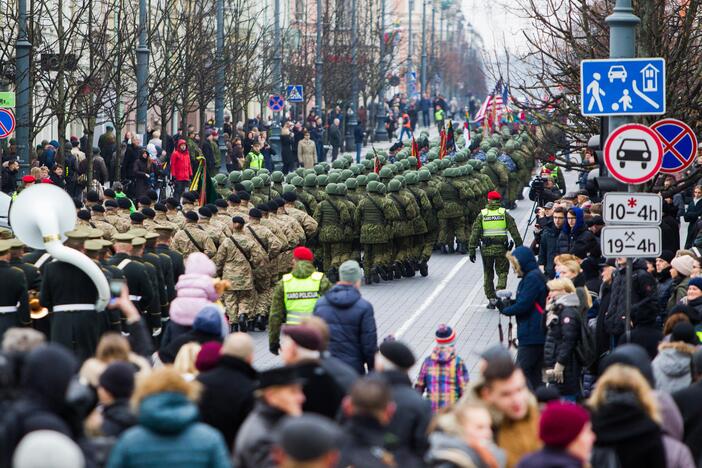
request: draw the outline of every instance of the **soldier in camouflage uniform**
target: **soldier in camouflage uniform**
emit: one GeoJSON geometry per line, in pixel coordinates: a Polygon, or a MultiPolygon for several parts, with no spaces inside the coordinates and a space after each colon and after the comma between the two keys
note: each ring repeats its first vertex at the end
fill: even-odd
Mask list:
{"type": "Polygon", "coordinates": [[[317,205],[316,192],[315,194],[316,186],[316,176],[312,174],[307,174],[305,178],[295,177],[291,180],[296,189],[296,193],[298,200],[305,206],[306,214],[313,215],[317,205]]]}
{"type": "Polygon", "coordinates": [[[428,218],[424,218],[427,224],[427,233],[424,238],[424,245],[422,258],[428,259],[437,243],[440,229],[438,214],[444,207],[444,203],[438,188],[434,184],[430,184],[431,174],[429,170],[424,168],[418,172],[419,187],[424,190],[432,206],[432,209],[428,218]]]}
{"type": "Polygon", "coordinates": [[[512,160],[517,165],[517,170],[515,184],[512,190],[514,200],[523,200],[523,189],[528,182],[529,178],[529,174],[526,162],[521,152],[516,150],[517,146],[514,139],[509,139],[505,144],[503,150],[512,160]]]}
{"type": "Polygon", "coordinates": [[[351,228],[353,219],[347,204],[343,202],[337,194],[336,184],[328,184],[325,189],[326,198],[320,201],[315,212],[314,217],[318,224],[319,230],[319,239],[323,255],[323,266],[331,282],[336,282],[338,267],[351,257],[351,244],[349,240],[352,236],[351,228]]]}
{"type": "Polygon", "coordinates": [[[425,191],[419,187],[419,177],[417,172],[409,172],[405,177],[407,191],[412,194],[419,208],[420,216],[416,219],[421,219],[422,223],[415,223],[415,235],[413,238],[412,260],[415,262],[415,266],[422,276],[428,276],[428,261],[431,255],[433,244],[427,244],[426,239],[429,229],[429,224],[436,221],[434,209],[425,191]]]}
{"type": "Polygon", "coordinates": [[[118,231],[115,226],[108,221],[105,216],[105,209],[103,205],[94,205],[91,210],[91,221],[95,228],[100,230],[103,234],[103,238],[107,240],[111,240],[112,238],[118,231]]]}
{"type": "Polygon", "coordinates": [[[199,216],[195,211],[190,211],[185,214],[186,222],[182,229],[177,232],[173,238],[171,248],[179,253],[185,258],[192,253],[197,252],[202,252],[211,258],[216,254],[217,248],[210,237],[198,224],[199,216]]]}
{"type": "Polygon", "coordinates": [[[282,195],[285,202],[284,211],[290,216],[296,219],[304,231],[306,238],[305,245],[316,233],[318,228],[318,224],[314,218],[306,213],[303,209],[299,209],[295,204],[298,195],[294,192],[287,192],[282,195]]]}
{"type": "Polygon", "coordinates": [[[403,276],[409,277],[414,275],[415,271],[413,266],[409,263],[412,247],[412,237],[414,234],[414,222],[415,218],[419,217],[419,210],[414,199],[410,194],[411,200],[400,194],[401,184],[400,180],[393,179],[388,182],[387,190],[388,192],[387,198],[395,205],[399,213],[399,219],[393,222],[394,243],[393,241],[394,261],[393,267],[394,269],[395,279],[399,279],[403,276]]]}
{"type": "Polygon", "coordinates": [[[268,284],[262,284],[256,287],[258,294],[256,306],[256,314],[258,322],[268,316],[272,295],[272,289],[277,282],[279,273],[277,259],[284,247],[283,243],[280,240],[273,232],[261,223],[262,211],[256,208],[252,208],[249,212],[249,221],[242,231],[253,240],[266,252],[269,263],[267,274],[268,284]]]}
{"type": "Polygon", "coordinates": [[[454,238],[461,239],[466,239],[465,228],[465,220],[463,210],[461,203],[461,194],[452,181],[456,174],[454,168],[448,168],[443,171],[442,176],[443,180],[440,185],[439,189],[443,202],[443,209],[438,212],[440,229],[439,234],[439,243],[444,253],[454,253],[454,238]]]}
{"type": "Polygon", "coordinates": [[[105,220],[109,223],[114,226],[119,233],[123,233],[128,231],[131,225],[131,222],[120,215],[119,210],[117,207],[117,202],[114,200],[107,200],[104,204],[106,211],[105,216],[105,220]]]}
{"type": "Polygon", "coordinates": [[[474,263],[476,259],[476,247],[480,244],[484,273],[484,292],[489,301],[488,308],[495,309],[496,297],[494,282],[494,272],[498,274],[497,291],[506,287],[509,264],[505,254],[511,249],[508,245],[508,233],[512,238],[513,242],[517,247],[522,245],[522,240],[514,220],[501,205],[501,198],[499,193],[493,191],[488,194],[488,204],[479,214],[473,225],[470,239],[469,250],[470,261],[474,263]]]}
{"type": "MultiPolygon", "coordinates": [[[[250,251],[250,240],[237,239],[227,236],[223,240],[212,260],[217,268],[217,276],[230,282],[229,286],[222,295],[222,301],[233,329],[245,331],[249,328],[247,317],[251,322],[251,328],[253,328],[253,314],[256,302],[256,293],[254,288],[253,273],[255,267],[260,267],[261,265],[253,266],[250,251]]],[[[230,220],[230,231],[234,227],[230,220]]]]}
{"type": "MultiPolygon", "coordinates": [[[[350,258],[360,263],[361,259],[360,230],[352,223],[346,230],[352,240],[350,247],[351,251],[350,258]]],[[[346,183],[342,182],[336,185],[337,193],[339,200],[347,206],[352,219],[356,209],[356,203],[354,203],[348,193],[348,189],[346,183]]],[[[354,178],[347,180],[355,182],[354,178]]]]}
{"type": "Polygon", "coordinates": [[[215,190],[219,196],[225,199],[231,194],[231,190],[227,187],[228,181],[228,177],[224,174],[220,173],[215,175],[213,179],[214,179],[216,185],[215,190]]]}
{"type": "Polygon", "coordinates": [[[509,180],[509,174],[504,165],[497,160],[497,149],[491,148],[488,152],[486,158],[486,162],[483,168],[484,173],[489,176],[495,187],[497,192],[499,192],[503,199],[508,190],[509,180]]]}
{"type": "Polygon", "coordinates": [[[367,185],[368,196],[361,198],[354,214],[354,223],[359,231],[359,239],[363,248],[363,263],[366,276],[366,284],[373,282],[379,282],[379,276],[388,281],[394,278],[393,272],[391,268],[392,258],[392,250],[391,241],[393,237],[392,227],[395,220],[399,219],[399,214],[395,205],[382,195],[380,188],[381,184],[376,181],[370,181],[367,185]]]}
{"type": "Polygon", "coordinates": [[[283,182],[285,178],[284,174],[280,171],[274,171],[270,177],[272,182],[272,186],[273,192],[282,195],[284,190],[283,187],[283,182]]]}

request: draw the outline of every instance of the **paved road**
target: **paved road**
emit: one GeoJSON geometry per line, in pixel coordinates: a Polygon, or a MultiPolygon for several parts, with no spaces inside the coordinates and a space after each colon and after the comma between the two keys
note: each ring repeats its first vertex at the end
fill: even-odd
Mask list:
{"type": "MultiPolygon", "coordinates": [[[[409,344],[420,362],[429,354],[434,343],[434,332],[439,323],[447,323],[457,331],[457,351],[467,362],[469,372],[475,373],[479,353],[491,344],[498,343],[498,311],[485,309],[487,302],[482,286],[482,268],[480,258],[473,265],[466,256],[435,253],[429,263],[429,276],[425,278],[418,276],[391,282],[362,286],[362,295],[374,305],[379,340],[391,334],[409,344]]],[[[255,332],[256,352],[255,361],[259,369],[281,364],[279,359],[268,351],[267,333],[255,332]]],[[[517,222],[522,236],[525,231],[528,219],[534,204],[526,199],[518,203],[518,208],[510,212],[517,222]]],[[[510,272],[507,288],[515,292],[519,280],[510,272]]],[[[570,189],[576,186],[577,173],[566,173],[567,184],[570,189]]],[[[502,324],[506,335],[508,322],[503,317],[502,324]]],[[[526,243],[530,243],[533,236],[530,228],[526,243]]],[[[516,322],[513,330],[516,338],[516,322]]],[[[419,371],[417,365],[412,374],[419,371]]]]}

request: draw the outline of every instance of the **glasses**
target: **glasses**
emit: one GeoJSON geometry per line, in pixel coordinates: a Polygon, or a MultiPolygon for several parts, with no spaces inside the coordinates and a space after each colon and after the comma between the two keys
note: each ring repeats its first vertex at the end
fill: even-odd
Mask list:
{"type": "Polygon", "coordinates": [[[564,216],[554,216],[553,219],[562,219],[560,220],[564,219],[564,216]]]}

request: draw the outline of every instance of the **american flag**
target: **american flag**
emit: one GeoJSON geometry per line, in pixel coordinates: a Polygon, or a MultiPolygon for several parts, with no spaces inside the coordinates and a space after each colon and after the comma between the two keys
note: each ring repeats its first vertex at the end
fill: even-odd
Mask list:
{"type": "Polygon", "coordinates": [[[503,83],[502,79],[499,79],[494,90],[490,95],[489,93],[482,104],[473,121],[475,123],[481,122],[487,117],[486,125],[491,125],[495,122],[499,121],[502,114],[506,112],[511,112],[510,104],[512,103],[512,99],[509,93],[509,86],[503,83]]]}

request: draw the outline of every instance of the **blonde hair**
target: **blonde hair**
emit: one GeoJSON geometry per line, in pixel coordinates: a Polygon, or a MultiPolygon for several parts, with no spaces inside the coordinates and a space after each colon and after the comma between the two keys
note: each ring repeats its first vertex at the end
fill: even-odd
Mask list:
{"type": "Polygon", "coordinates": [[[137,376],[136,386],[131,401],[132,407],[137,411],[141,402],[146,398],[152,395],[169,392],[174,393],[182,393],[190,400],[195,401],[199,398],[201,387],[197,381],[187,382],[178,371],[172,366],[165,366],[157,369],[152,372],[143,376],[137,376]]]}
{"type": "Polygon", "coordinates": [[[190,342],[182,346],[176,356],[173,365],[174,369],[181,374],[188,374],[197,375],[198,371],[195,365],[196,359],[201,347],[200,343],[190,342]]]}
{"type": "Polygon", "coordinates": [[[640,371],[633,367],[621,364],[612,364],[599,379],[593,392],[587,403],[593,410],[597,410],[606,403],[610,391],[631,391],[638,401],[642,408],[651,419],[661,425],[661,417],[657,401],[649,384],[640,371]]]}
{"type": "Polygon", "coordinates": [[[572,254],[567,253],[565,254],[561,254],[554,257],[554,263],[563,264],[566,262],[573,261],[578,262],[579,258],[576,256],[572,254]]]}
{"type": "Polygon", "coordinates": [[[99,360],[106,363],[116,360],[124,361],[128,361],[131,350],[128,340],[120,334],[113,332],[109,332],[102,335],[99,342],[96,350],[95,357],[99,360]]]}
{"type": "Polygon", "coordinates": [[[550,290],[555,290],[553,289],[562,290],[567,293],[575,293],[575,287],[570,279],[566,278],[559,278],[552,280],[548,281],[547,286],[550,290]]]}
{"type": "Polygon", "coordinates": [[[582,269],[580,265],[577,261],[570,259],[571,260],[562,261],[560,264],[571,272],[576,274],[576,275],[581,273],[582,269]]]}

